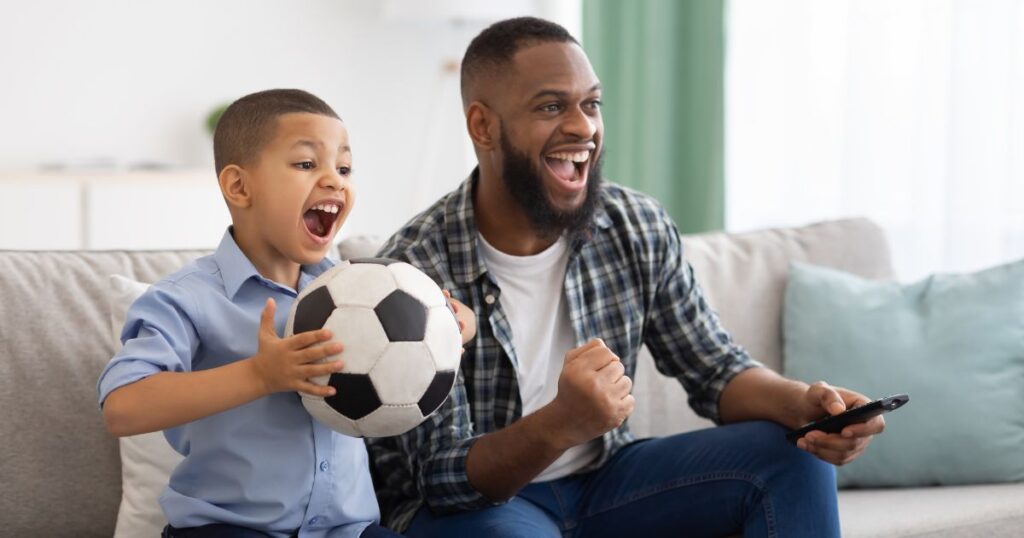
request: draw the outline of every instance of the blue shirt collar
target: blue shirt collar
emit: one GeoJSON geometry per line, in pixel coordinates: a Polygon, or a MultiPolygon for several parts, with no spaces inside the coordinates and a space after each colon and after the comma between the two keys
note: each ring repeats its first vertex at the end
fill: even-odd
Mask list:
{"type": "MultiPolygon", "coordinates": [[[[228,298],[233,299],[241,287],[251,279],[255,279],[268,285],[295,294],[297,290],[270,280],[260,275],[256,268],[234,240],[231,225],[225,232],[219,245],[212,256],[219,268],[228,298]]],[[[300,269],[299,289],[301,290],[310,281],[334,265],[333,261],[326,257],[318,263],[311,265],[303,265],[300,269]]]]}

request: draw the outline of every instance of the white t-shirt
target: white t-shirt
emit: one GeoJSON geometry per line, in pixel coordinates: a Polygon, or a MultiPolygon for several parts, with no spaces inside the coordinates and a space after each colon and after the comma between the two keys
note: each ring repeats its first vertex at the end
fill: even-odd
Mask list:
{"type": "MultiPolygon", "coordinates": [[[[501,291],[500,302],[511,327],[512,341],[518,361],[517,375],[524,416],[529,415],[553,400],[557,393],[557,384],[566,353],[576,346],[564,292],[564,283],[569,255],[568,243],[564,236],[543,252],[529,256],[515,256],[500,252],[479,235],[482,257],[487,268],[494,277],[501,291]]],[[[571,448],[535,478],[533,482],[547,481],[567,476],[589,464],[598,456],[601,448],[599,438],[587,443],[571,448]]]]}

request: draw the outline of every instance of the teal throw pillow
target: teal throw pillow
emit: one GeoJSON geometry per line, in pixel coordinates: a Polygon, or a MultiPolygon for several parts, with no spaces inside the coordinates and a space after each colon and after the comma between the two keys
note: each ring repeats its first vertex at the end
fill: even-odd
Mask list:
{"type": "Polygon", "coordinates": [[[784,375],[809,382],[823,380],[875,398],[900,393],[910,394],[909,404],[886,416],[887,428],[858,460],[838,469],[839,486],[919,486],[1024,481],[1024,260],[974,273],[935,275],[913,284],[871,281],[835,270],[797,263],[791,267],[784,304],[784,375]]]}

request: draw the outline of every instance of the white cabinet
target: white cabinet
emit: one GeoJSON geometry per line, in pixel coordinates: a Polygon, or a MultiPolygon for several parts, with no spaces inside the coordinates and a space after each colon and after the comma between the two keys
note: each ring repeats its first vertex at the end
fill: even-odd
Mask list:
{"type": "Polygon", "coordinates": [[[193,171],[53,173],[11,174],[0,175],[0,249],[141,249],[214,248],[231,220],[212,170],[193,171]]]}
{"type": "Polygon", "coordinates": [[[29,177],[4,178],[0,183],[0,249],[78,249],[84,240],[81,226],[83,209],[79,183],[73,179],[55,178],[41,179],[29,177]]]}

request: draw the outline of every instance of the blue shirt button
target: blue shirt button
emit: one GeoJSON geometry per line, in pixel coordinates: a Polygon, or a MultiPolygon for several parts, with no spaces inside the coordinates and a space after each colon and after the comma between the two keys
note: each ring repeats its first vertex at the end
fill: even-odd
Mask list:
{"type": "Polygon", "coordinates": [[[321,518],[319,517],[314,517],[309,520],[309,525],[316,525],[320,522],[321,518]]]}
{"type": "Polygon", "coordinates": [[[322,461],[319,466],[320,470],[324,472],[328,471],[330,467],[329,463],[326,461],[322,461]]]}

